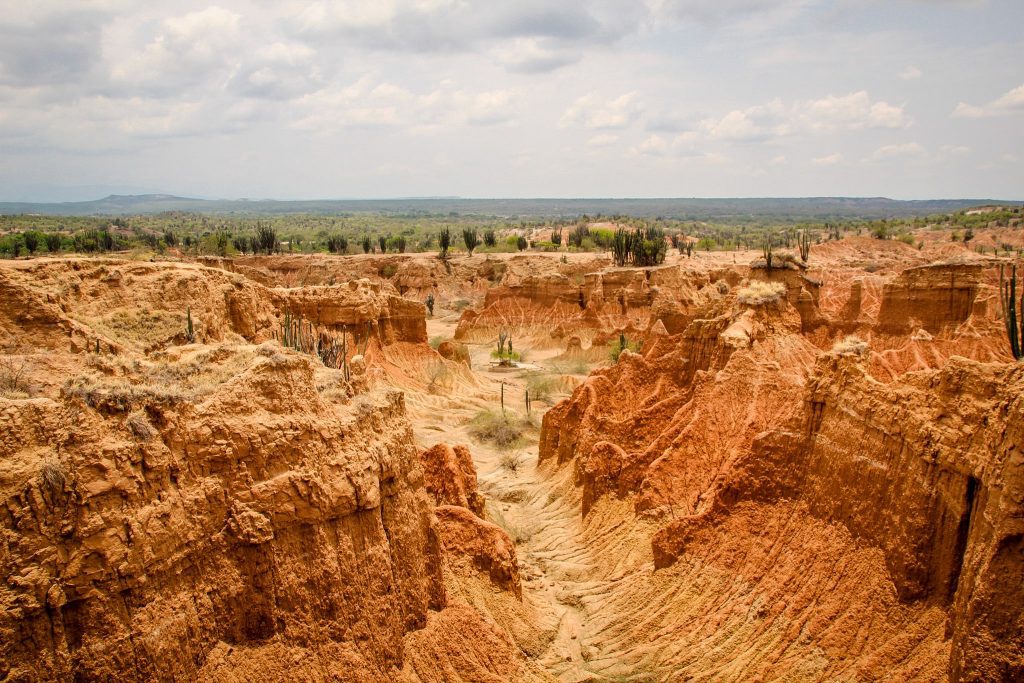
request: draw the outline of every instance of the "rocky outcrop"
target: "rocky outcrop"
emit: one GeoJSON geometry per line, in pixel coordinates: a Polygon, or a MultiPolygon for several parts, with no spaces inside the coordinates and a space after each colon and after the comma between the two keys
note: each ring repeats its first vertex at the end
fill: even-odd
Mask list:
{"type": "Polygon", "coordinates": [[[947,636],[953,640],[947,669],[951,680],[1015,680],[1024,674],[1024,629],[1011,605],[1024,601],[1021,542],[1024,526],[1024,465],[1018,455],[1024,448],[1023,367],[953,359],[940,370],[911,373],[890,386],[873,381],[856,357],[833,355],[821,359],[807,393],[804,412],[794,420],[789,431],[769,431],[759,436],[750,455],[739,462],[711,499],[705,513],[666,526],[654,539],[655,564],[668,567],[709,526],[725,524],[725,519],[751,501],[766,504],[797,500],[814,519],[841,526],[856,539],[883,552],[887,570],[901,601],[938,605],[948,613],[947,636]]]}
{"type": "Polygon", "coordinates": [[[363,279],[336,286],[315,286],[284,290],[272,290],[277,307],[314,324],[328,329],[349,331],[357,338],[369,334],[383,346],[398,342],[423,343],[427,341],[424,304],[401,297],[389,286],[363,279]]]}
{"type": "Polygon", "coordinates": [[[425,488],[438,506],[447,505],[465,507],[478,516],[483,517],[484,499],[477,489],[477,476],[472,456],[468,448],[462,445],[450,446],[446,444],[438,444],[430,448],[419,451],[419,457],[424,473],[425,488]]]}
{"type": "Polygon", "coordinates": [[[485,573],[495,586],[513,593],[520,600],[522,595],[518,563],[515,546],[505,531],[496,525],[481,519],[465,507],[450,505],[435,507],[438,524],[438,529],[448,563],[458,572],[475,571],[485,573]]]}
{"type": "Polygon", "coordinates": [[[437,350],[438,354],[445,359],[464,364],[467,368],[471,367],[471,359],[468,349],[465,344],[448,340],[445,340],[438,345],[437,350]]]}
{"type": "Polygon", "coordinates": [[[6,470],[0,483],[6,549],[1,570],[10,579],[2,589],[2,659],[8,676],[44,680],[83,678],[116,680],[195,679],[208,656],[222,643],[247,650],[270,644],[287,652],[293,647],[345,653],[344,659],[314,657],[321,676],[338,667],[354,666],[370,681],[402,666],[404,633],[425,625],[428,610],[444,606],[440,550],[422,489],[422,477],[400,393],[371,395],[349,410],[327,403],[316,390],[310,360],[294,354],[265,356],[239,350],[238,371],[195,401],[171,402],[150,399],[93,409],[77,393],[60,400],[0,401],[6,470]]]}
{"type": "Polygon", "coordinates": [[[662,266],[653,268],[617,268],[579,274],[552,273],[505,279],[505,284],[489,289],[480,310],[468,310],[463,313],[455,337],[467,341],[483,341],[493,336],[501,329],[509,329],[515,334],[528,336],[535,346],[561,346],[561,339],[576,336],[602,344],[623,330],[635,337],[659,320],[672,333],[681,333],[708,299],[720,297],[722,292],[708,273],[685,266],[662,266]]]}
{"type": "Polygon", "coordinates": [[[982,279],[983,266],[975,264],[930,264],[906,269],[893,281],[884,285],[878,322],[879,331],[889,334],[907,334],[918,328],[922,328],[931,333],[938,333],[946,327],[959,325],[971,316],[982,279]]]}

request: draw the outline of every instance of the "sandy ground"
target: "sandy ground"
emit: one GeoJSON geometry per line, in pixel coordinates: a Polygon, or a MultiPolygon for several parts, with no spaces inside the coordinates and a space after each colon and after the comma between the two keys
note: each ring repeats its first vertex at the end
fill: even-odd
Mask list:
{"type": "MultiPolygon", "coordinates": [[[[540,420],[549,405],[535,402],[532,413],[538,429],[526,431],[524,447],[504,452],[470,437],[467,424],[481,410],[500,410],[501,383],[505,383],[507,410],[524,413],[524,392],[528,375],[539,370],[501,371],[490,365],[491,345],[471,344],[470,349],[474,375],[480,386],[472,391],[456,390],[439,401],[438,397],[407,394],[407,401],[418,445],[428,447],[440,442],[469,444],[477,468],[480,490],[487,498],[486,517],[505,529],[516,542],[522,578],[524,604],[534,613],[538,626],[553,636],[536,661],[547,671],[562,681],[613,680],[596,674],[587,663],[615,656],[599,650],[600,641],[587,638],[588,615],[580,596],[601,589],[600,563],[584,543],[579,501],[569,478],[569,467],[557,472],[538,466],[538,442],[540,420]],[[514,469],[507,465],[509,454],[521,461],[514,469]]],[[[459,314],[440,310],[435,317],[428,319],[428,337],[453,337],[459,314]]],[[[565,370],[551,359],[558,351],[533,352],[528,356],[529,366],[544,371],[565,370]]],[[[552,404],[565,394],[552,396],[552,404]]]]}

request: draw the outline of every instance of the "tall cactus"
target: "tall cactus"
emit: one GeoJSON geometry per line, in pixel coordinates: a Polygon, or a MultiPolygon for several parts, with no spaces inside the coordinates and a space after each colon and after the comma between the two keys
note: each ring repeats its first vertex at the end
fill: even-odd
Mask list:
{"type": "Polygon", "coordinates": [[[1024,343],[1024,293],[1022,293],[1018,309],[1016,273],[1016,265],[1012,265],[1011,274],[1008,280],[1004,280],[1004,267],[1000,266],[999,272],[1000,284],[1000,301],[1002,309],[1004,323],[1011,348],[1011,352],[1015,359],[1020,360],[1024,355],[1021,348],[1024,343]]]}
{"type": "Polygon", "coordinates": [[[805,229],[800,231],[798,238],[798,245],[801,258],[805,263],[808,261],[811,244],[810,241],[810,235],[808,230],[805,229]]]}
{"type": "Polygon", "coordinates": [[[772,269],[773,261],[773,241],[771,235],[766,235],[763,240],[762,245],[762,250],[766,265],[766,269],[770,271],[772,269]]]}

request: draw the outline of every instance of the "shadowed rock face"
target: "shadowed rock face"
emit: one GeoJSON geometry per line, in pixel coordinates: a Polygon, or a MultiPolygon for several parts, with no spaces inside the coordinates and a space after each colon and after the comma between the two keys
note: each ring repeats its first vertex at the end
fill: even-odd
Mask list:
{"type": "MultiPolygon", "coordinates": [[[[1024,675],[1024,625],[1006,605],[1024,602],[1024,558],[1021,554],[1024,512],[1024,402],[1024,369],[1015,365],[979,363],[954,357],[940,369],[914,372],[885,385],[869,377],[866,361],[854,355],[819,354],[801,337],[802,319],[785,301],[752,312],[728,311],[714,323],[698,318],[683,335],[659,338],[641,357],[627,353],[614,368],[598,372],[545,416],[541,440],[541,460],[573,464],[585,516],[603,496],[633,497],[636,510],[675,518],[651,538],[655,566],[665,570],[684,558],[689,571],[703,563],[738,570],[722,553],[741,552],[753,563],[770,538],[780,555],[759,569],[765,597],[772,594],[773,577],[786,573],[787,556],[798,563],[798,552],[781,549],[799,541],[803,524],[823,524],[823,538],[841,532],[816,552],[856,552],[859,543],[880,551],[862,588],[892,582],[898,603],[923,614],[937,608],[947,615],[944,632],[919,633],[920,645],[946,651],[942,668],[952,680],[1014,680],[1024,675]],[[735,551],[725,551],[720,535],[726,532],[735,551]],[[778,516],[808,520],[778,526],[778,516]],[[751,518],[763,518],[764,532],[749,526],[751,518]]],[[[957,272],[966,284],[946,290],[943,307],[933,300],[925,317],[945,327],[966,319],[973,294],[966,274],[957,272]]],[[[879,624],[874,636],[879,642],[898,637],[899,627],[874,610],[890,610],[850,583],[848,600],[879,624]]],[[[898,280],[882,311],[891,310],[918,277],[950,278],[949,269],[931,269],[898,280]]],[[[846,648],[845,653],[861,672],[886,670],[885,655],[846,648]]],[[[813,621],[817,610],[833,609],[824,602],[801,607],[813,621]]],[[[788,670],[780,664],[755,670],[778,675],[788,670]]],[[[803,540],[813,548],[813,533],[803,540]]]]}
{"type": "Polygon", "coordinates": [[[979,265],[955,264],[935,264],[906,269],[893,281],[884,286],[878,323],[880,331],[891,334],[909,333],[918,326],[931,333],[937,333],[945,327],[954,326],[964,322],[972,313],[982,279],[983,267],[979,265]]]}
{"type": "Polygon", "coordinates": [[[78,677],[129,680],[171,677],[195,679],[207,654],[220,642],[242,647],[272,641],[295,645],[342,644],[365,671],[382,673],[401,664],[403,634],[426,623],[427,610],[444,606],[440,558],[401,394],[371,396],[347,414],[319,400],[308,359],[254,357],[246,368],[199,403],[172,406],[150,403],[102,414],[75,399],[35,401],[4,412],[4,450],[21,464],[3,476],[4,524],[9,546],[3,561],[4,575],[22,578],[4,586],[3,659],[9,671],[42,679],[78,677]]]}

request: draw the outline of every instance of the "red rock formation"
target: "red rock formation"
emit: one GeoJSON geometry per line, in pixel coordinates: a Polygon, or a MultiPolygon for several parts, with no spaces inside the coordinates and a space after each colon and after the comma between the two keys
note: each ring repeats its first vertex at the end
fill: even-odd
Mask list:
{"type": "Polygon", "coordinates": [[[483,516],[484,498],[477,490],[477,476],[472,456],[467,447],[462,445],[450,446],[446,444],[438,444],[430,448],[419,451],[419,458],[423,468],[425,488],[435,501],[435,505],[449,505],[466,507],[478,516],[483,516]]]}
{"type": "Polygon", "coordinates": [[[457,570],[466,571],[468,564],[477,571],[485,573],[496,586],[514,593],[516,597],[521,599],[522,595],[515,545],[503,529],[478,517],[465,507],[449,505],[443,505],[434,509],[438,520],[438,530],[445,552],[448,563],[457,570]]]}
{"type": "Polygon", "coordinates": [[[895,280],[884,287],[878,321],[878,330],[890,334],[907,334],[918,328],[922,328],[934,334],[946,327],[959,325],[971,316],[982,278],[983,266],[972,264],[930,264],[905,270],[895,280]]]}

